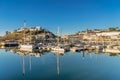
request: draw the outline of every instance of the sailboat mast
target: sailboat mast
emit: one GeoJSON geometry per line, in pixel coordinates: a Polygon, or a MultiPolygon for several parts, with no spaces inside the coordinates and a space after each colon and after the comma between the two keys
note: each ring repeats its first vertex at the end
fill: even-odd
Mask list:
{"type": "Polygon", "coordinates": [[[29,37],[30,41],[29,39],[30,45],[32,41],[30,40],[32,40],[31,31],[30,29],[30,39],[29,37]]]}
{"type": "Polygon", "coordinates": [[[25,34],[26,30],[25,32],[26,25],[26,21],[24,19],[24,44],[25,42],[25,34]]]}
{"type": "Polygon", "coordinates": [[[59,28],[58,26],[58,30],[57,34],[58,38],[57,43],[58,45],[57,46],[59,47],[59,31],[60,33],[59,28]]]}

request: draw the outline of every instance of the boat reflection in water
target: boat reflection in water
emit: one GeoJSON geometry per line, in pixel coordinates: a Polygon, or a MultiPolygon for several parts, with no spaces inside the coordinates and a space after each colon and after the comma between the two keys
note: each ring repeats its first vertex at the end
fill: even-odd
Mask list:
{"type": "MultiPolygon", "coordinates": [[[[8,51],[14,52],[20,55],[21,56],[22,66],[22,72],[23,76],[24,76],[26,72],[25,65],[26,64],[25,61],[25,57],[26,55],[29,56],[29,69],[31,73],[32,67],[32,56],[39,57],[44,54],[47,54],[45,52],[43,53],[36,52],[38,51],[36,50],[33,52],[23,51],[22,49],[22,51],[18,49],[13,48],[15,49],[11,49],[8,51]]],[[[56,66],[57,74],[60,75],[60,56],[62,56],[66,53],[60,52],[62,51],[58,52],[60,51],[56,51],[52,53],[56,55],[56,66]]]]}
{"type": "Polygon", "coordinates": [[[51,51],[56,55],[56,61],[57,67],[56,65],[57,69],[56,67],[57,71],[58,77],[60,74],[60,56],[64,55],[66,53],[59,51],[54,51],[56,52],[51,51]]]}
{"type": "Polygon", "coordinates": [[[25,70],[26,66],[24,65],[26,65],[25,61],[26,63],[25,59],[26,61],[25,57],[28,56],[29,58],[29,69],[31,73],[32,67],[32,56],[39,57],[42,55],[46,54],[46,52],[41,53],[37,50],[31,51],[33,52],[29,51],[23,51],[22,49],[22,51],[17,48],[13,48],[9,47],[10,48],[6,48],[4,49],[8,52],[9,51],[14,53],[20,55],[21,59],[22,67],[22,75],[24,76],[26,72],[26,68],[25,70]]]}
{"type": "MultiPolygon", "coordinates": [[[[24,77],[25,74],[25,58],[24,60],[25,56],[23,55],[21,55],[21,60],[22,58],[21,62],[22,60],[22,73],[24,77]]],[[[32,56],[29,56],[29,67],[31,73],[32,65],[32,56]]]]}
{"type": "Polygon", "coordinates": [[[24,55],[22,55],[22,71],[23,77],[25,74],[25,66],[24,55]]]}
{"type": "MultiPolygon", "coordinates": [[[[77,52],[68,52],[64,53],[56,52],[45,52],[41,53],[37,50],[33,51],[34,52],[20,51],[19,49],[15,48],[6,48],[8,54],[5,54],[6,55],[13,55],[11,56],[6,56],[7,58],[6,60],[2,60],[2,58],[0,58],[0,61],[4,62],[0,64],[3,64],[1,65],[0,65],[3,70],[4,74],[7,68],[9,71],[8,67],[5,68],[1,66],[4,65],[4,67],[6,63],[10,65],[12,65],[10,68],[10,69],[14,69],[11,76],[8,76],[11,74],[6,75],[3,77],[7,76],[7,77],[12,79],[13,76],[16,76],[16,79],[14,77],[13,80],[48,80],[52,79],[53,80],[81,80],[79,79],[85,80],[104,80],[104,78],[107,80],[114,80],[110,75],[115,74],[115,80],[118,80],[120,79],[119,74],[119,59],[120,57],[110,57],[113,56],[119,56],[120,54],[120,53],[105,53],[97,51],[93,51],[89,50],[77,52]],[[12,59],[13,59],[13,63],[8,61],[8,63],[3,61],[11,60],[12,59]],[[45,63],[46,64],[42,63],[42,59],[46,60],[45,63]],[[19,59],[22,62],[19,64],[19,59]],[[103,75],[105,75],[107,76],[103,78],[103,75]],[[89,76],[89,79],[87,77],[85,76],[89,76]],[[16,66],[13,66],[14,64],[17,64],[15,65],[16,66]],[[109,79],[108,75],[109,76],[111,77],[109,79]],[[16,62],[14,62],[15,60],[16,62]],[[112,70],[112,74],[111,72],[112,70]],[[16,74],[17,72],[17,76],[16,74]],[[20,59],[19,58],[20,56],[20,59]],[[107,66],[108,65],[110,66],[107,66]]],[[[3,78],[2,79],[0,75],[0,79],[6,80],[10,80],[9,79],[3,78]]],[[[1,49],[1,53],[2,51],[5,53],[7,53],[1,49]]],[[[3,54],[1,54],[0,56],[5,55],[3,54]]],[[[0,72],[1,74],[2,74],[2,72],[0,72]]],[[[7,72],[5,73],[7,74],[7,72]]],[[[3,76],[5,74],[2,75],[3,76]]]]}

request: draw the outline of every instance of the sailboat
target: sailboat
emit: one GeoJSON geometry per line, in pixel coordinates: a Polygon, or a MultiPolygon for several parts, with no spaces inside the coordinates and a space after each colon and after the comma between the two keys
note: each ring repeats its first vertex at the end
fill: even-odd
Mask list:
{"type": "Polygon", "coordinates": [[[34,48],[34,45],[27,43],[29,44],[25,44],[25,33],[26,21],[24,21],[24,43],[20,45],[20,50],[24,51],[28,51],[32,52],[34,48]]]}
{"type": "MultiPolygon", "coordinates": [[[[59,45],[59,38],[58,36],[57,42],[57,46],[56,46],[52,48],[52,52],[62,53],[66,52],[65,51],[64,47],[60,46],[59,45]]],[[[59,37],[59,27],[58,29],[58,33],[57,31],[59,37]]]]}

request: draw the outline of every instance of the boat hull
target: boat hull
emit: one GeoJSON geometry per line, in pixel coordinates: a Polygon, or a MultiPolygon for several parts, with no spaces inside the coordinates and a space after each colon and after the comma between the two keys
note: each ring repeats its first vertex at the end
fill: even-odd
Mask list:
{"type": "Polygon", "coordinates": [[[52,48],[52,52],[60,53],[64,53],[65,51],[65,49],[59,48],[52,48]]]}
{"type": "Polygon", "coordinates": [[[34,46],[32,45],[20,45],[20,50],[23,51],[31,51],[32,52],[34,48],[34,46]]]}

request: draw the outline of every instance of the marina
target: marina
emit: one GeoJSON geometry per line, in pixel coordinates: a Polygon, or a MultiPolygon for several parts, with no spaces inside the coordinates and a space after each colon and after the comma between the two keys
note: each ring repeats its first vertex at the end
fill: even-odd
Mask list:
{"type": "Polygon", "coordinates": [[[120,80],[120,19],[120,0],[0,0],[0,80],[120,80]]]}

